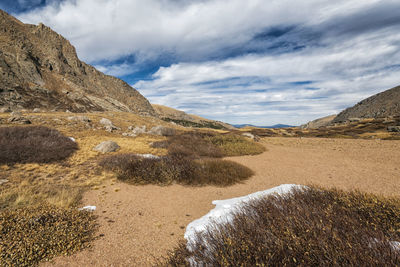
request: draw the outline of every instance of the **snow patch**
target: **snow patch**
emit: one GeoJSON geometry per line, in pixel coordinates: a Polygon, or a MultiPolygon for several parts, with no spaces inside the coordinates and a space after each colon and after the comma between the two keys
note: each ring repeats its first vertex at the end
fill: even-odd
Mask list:
{"type": "Polygon", "coordinates": [[[292,189],[304,189],[306,186],[291,184],[284,184],[267,190],[254,193],[241,197],[223,200],[215,200],[211,202],[216,206],[211,211],[204,216],[192,222],[187,226],[186,231],[184,236],[187,241],[188,250],[193,245],[191,245],[194,241],[197,233],[201,232],[207,229],[207,226],[214,222],[219,223],[224,223],[229,222],[232,218],[232,214],[238,206],[242,205],[252,200],[274,194],[280,195],[289,193],[292,189]]]}
{"type": "Polygon", "coordinates": [[[161,157],[157,156],[150,154],[136,154],[137,156],[150,159],[158,159],[161,157]]]}
{"type": "Polygon", "coordinates": [[[76,142],[76,139],[72,137],[70,137],[68,138],[74,142],[76,142]]]}
{"type": "Polygon", "coordinates": [[[84,211],[90,211],[91,212],[96,210],[96,206],[86,206],[81,208],[77,209],[80,211],[86,210],[84,211]]]}

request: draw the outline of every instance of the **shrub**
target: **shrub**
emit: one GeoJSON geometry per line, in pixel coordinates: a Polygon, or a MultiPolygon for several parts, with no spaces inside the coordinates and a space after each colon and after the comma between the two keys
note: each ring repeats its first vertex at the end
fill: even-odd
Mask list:
{"type": "Polygon", "coordinates": [[[64,159],[71,155],[77,148],[77,144],[56,130],[41,126],[30,126],[28,127],[0,127],[0,164],[29,163],[46,163],[64,159]]]}
{"type": "Polygon", "coordinates": [[[36,266],[41,261],[48,260],[57,255],[64,255],[73,253],[89,246],[90,241],[94,239],[94,233],[97,228],[94,220],[94,216],[88,212],[69,209],[65,209],[41,206],[43,207],[16,209],[18,210],[8,210],[0,212],[0,251],[1,255],[0,262],[0,266],[36,266]]]}
{"type": "Polygon", "coordinates": [[[171,137],[166,141],[158,142],[154,143],[152,147],[160,147],[167,148],[169,154],[174,155],[183,155],[189,157],[197,158],[204,157],[210,157],[219,158],[223,156],[221,149],[212,144],[206,137],[213,136],[210,134],[198,132],[187,132],[182,134],[171,137]]]}
{"type": "Polygon", "coordinates": [[[210,142],[222,150],[224,156],[232,156],[253,155],[260,154],[265,151],[265,147],[253,141],[251,141],[246,138],[242,136],[231,134],[227,134],[225,135],[218,135],[212,136],[207,138],[210,142]]]}
{"type": "Polygon", "coordinates": [[[120,154],[106,157],[101,160],[99,164],[106,169],[114,171],[119,179],[126,182],[136,184],[153,184],[168,185],[174,183],[189,185],[203,185],[210,184],[220,186],[225,186],[233,184],[246,179],[254,173],[250,169],[234,162],[212,159],[195,160],[191,158],[188,158],[183,155],[174,154],[159,158],[146,158],[140,157],[134,154],[120,154]]]}
{"type": "Polygon", "coordinates": [[[338,190],[322,190],[314,188],[310,188],[302,191],[296,190],[286,196],[271,196],[250,202],[237,209],[231,222],[222,224],[215,223],[208,227],[206,231],[198,234],[189,251],[185,243],[181,243],[169,256],[163,264],[170,266],[189,266],[188,258],[202,266],[355,266],[400,266],[400,249],[395,247],[394,241],[400,241],[400,201],[396,199],[386,199],[357,192],[346,193],[338,190]]]}
{"type": "Polygon", "coordinates": [[[253,155],[262,153],[265,151],[265,147],[257,143],[239,135],[229,134],[224,135],[211,133],[191,132],[186,132],[186,133],[169,138],[167,141],[157,142],[153,144],[153,147],[163,148],[167,148],[169,154],[176,154],[188,156],[196,158],[206,157],[221,158],[219,157],[230,156],[253,155]]]}

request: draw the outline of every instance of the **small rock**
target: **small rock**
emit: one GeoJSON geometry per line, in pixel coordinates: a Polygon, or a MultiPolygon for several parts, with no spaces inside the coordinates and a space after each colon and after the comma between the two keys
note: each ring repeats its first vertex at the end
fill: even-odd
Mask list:
{"type": "Polygon", "coordinates": [[[68,113],[73,113],[71,111],[67,109],[65,112],[68,113]]]}
{"type": "Polygon", "coordinates": [[[176,132],[175,129],[166,127],[160,125],[158,126],[152,127],[148,133],[150,134],[164,136],[171,136],[175,135],[176,132]]]}
{"type": "Polygon", "coordinates": [[[80,208],[77,210],[83,211],[83,210],[87,211],[91,211],[91,212],[96,210],[96,206],[87,206],[80,208]]]}
{"type": "Polygon", "coordinates": [[[121,148],[120,147],[117,143],[116,143],[112,141],[104,141],[95,147],[94,150],[100,152],[105,153],[114,152],[121,148]]]}
{"type": "Polygon", "coordinates": [[[101,124],[107,126],[112,126],[113,124],[109,119],[103,118],[99,121],[100,123],[101,124]]]}
{"type": "Polygon", "coordinates": [[[34,108],[32,112],[35,113],[40,113],[41,111],[41,109],[39,108],[34,108]]]}
{"type": "Polygon", "coordinates": [[[11,112],[10,116],[22,116],[22,113],[19,111],[15,111],[11,112]]]}
{"type": "Polygon", "coordinates": [[[247,133],[243,133],[242,136],[247,137],[253,140],[254,140],[255,136],[253,134],[249,133],[245,132],[247,133]]]}
{"type": "Polygon", "coordinates": [[[8,107],[3,107],[1,108],[0,109],[0,113],[7,113],[11,112],[11,109],[8,107]]]}
{"type": "Polygon", "coordinates": [[[387,130],[390,132],[400,132],[400,126],[390,126],[386,128],[388,129],[387,130]]]}
{"type": "Polygon", "coordinates": [[[144,125],[140,127],[135,127],[132,131],[132,132],[135,136],[141,134],[145,134],[146,132],[146,126],[144,125]]]}
{"type": "Polygon", "coordinates": [[[76,139],[72,137],[70,137],[68,138],[74,142],[76,142],[76,139]]]}
{"type": "Polygon", "coordinates": [[[4,184],[10,181],[6,179],[0,179],[0,185],[4,184]]]}
{"type": "Polygon", "coordinates": [[[8,120],[9,123],[26,124],[31,124],[31,121],[24,117],[20,116],[11,116],[8,120]]]}
{"type": "Polygon", "coordinates": [[[74,121],[79,121],[87,123],[91,122],[91,120],[86,116],[71,116],[66,119],[74,121]]]}

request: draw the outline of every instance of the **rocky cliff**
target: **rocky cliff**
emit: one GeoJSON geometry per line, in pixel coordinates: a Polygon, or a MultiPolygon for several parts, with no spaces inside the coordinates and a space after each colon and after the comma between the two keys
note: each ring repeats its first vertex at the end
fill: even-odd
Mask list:
{"type": "Polygon", "coordinates": [[[337,116],[333,121],[333,123],[346,121],[352,118],[381,118],[393,116],[400,116],[400,86],[398,86],[375,95],[363,100],[354,106],[346,109],[337,115],[337,116]]]}
{"type": "Polygon", "coordinates": [[[91,66],[79,60],[74,47],[66,39],[43,24],[35,25],[24,24],[0,9],[0,107],[21,108],[40,108],[50,110],[68,110],[77,112],[100,111],[125,111],[143,115],[156,116],[155,111],[147,100],[136,90],[123,81],[114,77],[103,74],[91,66]]]}

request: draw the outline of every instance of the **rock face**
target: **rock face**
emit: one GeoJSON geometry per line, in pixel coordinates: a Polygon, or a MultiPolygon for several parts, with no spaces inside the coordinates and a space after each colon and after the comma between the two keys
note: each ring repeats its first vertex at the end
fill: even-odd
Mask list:
{"type": "Polygon", "coordinates": [[[79,60],[74,47],[63,37],[42,24],[36,25],[24,24],[0,9],[0,107],[9,107],[14,110],[23,108],[30,109],[37,108],[49,110],[69,110],[75,112],[102,111],[122,111],[131,112],[142,115],[157,116],[147,99],[136,90],[121,80],[101,73],[93,67],[79,60]]]}
{"type": "Polygon", "coordinates": [[[338,114],[336,118],[333,121],[333,123],[347,121],[351,118],[377,118],[395,116],[400,116],[400,86],[396,87],[370,97],[360,102],[354,106],[345,110],[338,114]]]}

